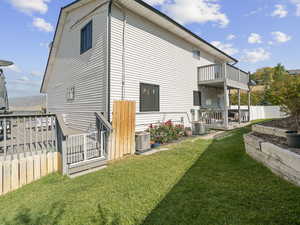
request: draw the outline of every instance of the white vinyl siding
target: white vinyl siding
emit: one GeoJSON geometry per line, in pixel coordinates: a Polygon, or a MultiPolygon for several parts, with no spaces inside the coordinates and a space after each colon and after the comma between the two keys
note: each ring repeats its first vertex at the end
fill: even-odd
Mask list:
{"type": "Polygon", "coordinates": [[[58,51],[54,63],[53,70],[51,71],[49,84],[47,93],[48,99],[48,111],[51,113],[59,113],[64,114],[69,127],[86,131],[85,130],[95,126],[95,112],[106,112],[107,60],[107,26],[108,4],[102,6],[97,8],[103,1],[94,1],[70,12],[67,17],[63,30],[61,40],[58,47],[58,51]],[[80,55],[80,45],[81,29],[92,20],[93,26],[92,48],[80,55]],[[69,102],[66,98],[68,87],[75,87],[75,99],[69,102]],[[93,11],[96,7],[97,11],[93,11]]]}
{"type": "MultiPolygon", "coordinates": [[[[197,67],[214,63],[215,58],[200,49],[201,53],[200,59],[194,58],[194,51],[199,50],[197,46],[192,45],[147,20],[126,10],[127,19],[127,23],[125,31],[125,94],[124,96],[126,100],[133,100],[137,102],[137,122],[138,130],[146,128],[147,124],[170,119],[175,121],[179,121],[183,118],[186,125],[190,125],[190,110],[200,108],[193,106],[193,91],[198,90],[197,77],[197,67]],[[158,84],[160,88],[160,112],[150,113],[139,113],[139,87],[140,83],[158,84]]],[[[123,15],[120,9],[113,6],[112,11],[112,19],[111,30],[112,34],[111,51],[111,103],[115,100],[120,100],[122,95],[122,71],[123,15]]]]}

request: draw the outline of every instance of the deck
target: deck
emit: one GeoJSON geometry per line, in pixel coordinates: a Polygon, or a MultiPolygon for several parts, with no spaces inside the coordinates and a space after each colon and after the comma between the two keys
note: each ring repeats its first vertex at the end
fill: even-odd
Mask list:
{"type": "Polygon", "coordinates": [[[244,71],[243,71],[236,67],[229,64],[210,64],[212,65],[201,66],[203,67],[198,67],[198,84],[201,85],[207,85],[223,87],[225,82],[228,87],[249,91],[249,84],[250,78],[249,74],[244,71]]]}

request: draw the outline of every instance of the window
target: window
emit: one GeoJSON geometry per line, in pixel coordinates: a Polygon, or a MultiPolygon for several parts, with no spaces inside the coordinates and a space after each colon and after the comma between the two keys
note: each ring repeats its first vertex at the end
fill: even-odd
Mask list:
{"type": "Polygon", "coordinates": [[[69,88],[67,88],[67,95],[66,93],[67,96],[66,97],[68,101],[76,100],[75,99],[75,87],[73,86],[69,88]]]}
{"type": "Polygon", "coordinates": [[[193,92],[194,106],[201,106],[201,92],[199,91],[195,91],[193,92]]]}
{"type": "Polygon", "coordinates": [[[140,83],[140,112],[150,112],[159,111],[160,109],[160,89],[158,85],[154,85],[150,84],[140,83]]]}
{"type": "Polygon", "coordinates": [[[82,54],[88,50],[92,48],[92,21],[89,22],[89,23],[84,26],[81,30],[81,42],[80,53],[82,54]]]}
{"type": "Polygon", "coordinates": [[[194,50],[193,52],[193,56],[195,59],[199,59],[200,61],[200,58],[201,54],[199,50],[194,50]]]}

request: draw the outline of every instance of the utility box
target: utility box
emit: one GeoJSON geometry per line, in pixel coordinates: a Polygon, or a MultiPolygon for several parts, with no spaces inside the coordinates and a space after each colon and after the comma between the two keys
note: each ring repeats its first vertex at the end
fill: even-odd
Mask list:
{"type": "Polygon", "coordinates": [[[137,153],[139,153],[147,151],[150,149],[151,149],[150,141],[151,141],[150,137],[150,133],[146,132],[138,132],[138,134],[137,132],[135,136],[136,144],[136,149],[137,153]]]}
{"type": "Polygon", "coordinates": [[[192,131],[193,135],[202,135],[206,133],[206,128],[204,124],[200,122],[197,122],[193,123],[192,127],[192,131]]]}

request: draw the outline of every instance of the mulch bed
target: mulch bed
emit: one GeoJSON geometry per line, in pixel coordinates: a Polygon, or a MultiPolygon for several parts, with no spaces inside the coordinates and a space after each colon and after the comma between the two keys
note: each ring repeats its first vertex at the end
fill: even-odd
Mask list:
{"type": "Polygon", "coordinates": [[[282,129],[291,130],[297,130],[297,127],[295,122],[295,118],[293,117],[289,117],[287,118],[279,119],[270,121],[263,123],[264,126],[273,127],[282,129]]]}
{"type": "Polygon", "coordinates": [[[293,152],[300,155],[300,149],[297,149],[289,148],[287,143],[287,139],[285,138],[272,135],[263,134],[261,133],[254,132],[251,134],[262,139],[266,142],[268,142],[283,148],[285,149],[293,152]]]}

